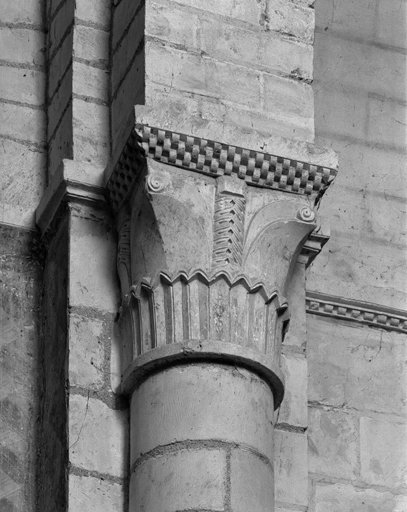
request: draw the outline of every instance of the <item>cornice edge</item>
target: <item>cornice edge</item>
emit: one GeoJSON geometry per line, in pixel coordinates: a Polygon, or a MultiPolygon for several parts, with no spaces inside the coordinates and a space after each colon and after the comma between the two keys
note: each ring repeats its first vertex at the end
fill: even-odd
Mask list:
{"type": "Polygon", "coordinates": [[[233,175],[244,181],[249,185],[301,195],[311,196],[316,204],[337,174],[337,169],[278,155],[249,149],[153,126],[143,123],[137,123],[107,183],[108,190],[113,210],[118,211],[126,199],[138,175],[139,170],[147,157],[166,164],[217,178],[224,175],[233,175]]]}
{"type": "Polygon", "coordinates": [[[407,333],[407,312],[405,311],[376,304],[329,295],[313,291],[307,291],[306,296],[306,309],[307,313],[337,319],[354,322],[372,327],[379,328],[391,331],[407,333]]]}
{"type": "Polygon", "coordinates": [[[49,186],[47,188],[36,210],[36,223],[44,235],[57,217],[62,206],[68,202],[72,203],[85,204],[92,206],[108,205],[103,180],[103,169],[89,164],[65,159],[62,162],[49,186]]]}

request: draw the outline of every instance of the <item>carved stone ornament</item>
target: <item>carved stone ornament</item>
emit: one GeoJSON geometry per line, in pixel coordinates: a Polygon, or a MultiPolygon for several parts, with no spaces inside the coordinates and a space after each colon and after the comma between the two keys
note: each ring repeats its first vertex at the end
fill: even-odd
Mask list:
{"type": "Polygon", "coordinates": [[[123,353],[124,367],[134,368],[125,372],[123,388],[128,393],[139,379],[133,374],[143,372],[137,360],[154,359],[163,347],[171,345],[181,347],[193,343],[237,347],[233,350],[249,350],[268,360],[262,365],[274,369],[272,386],[276,389],[276,380],[281,382],[280,396],[276,401],[276,408],[282,397],[281,378],[277,377],[281,345],[289,320],[289,308],[285,298],[294,266],[299,261],[308,265],[329,237],[318,232],[314,205],[336,174],[335,170],[155,128],[145,125],[137,125],[108,183],[111,203],[117,217],[119,234],[118,266],[123,295],[120,324],[125,338],[123,353]]]}

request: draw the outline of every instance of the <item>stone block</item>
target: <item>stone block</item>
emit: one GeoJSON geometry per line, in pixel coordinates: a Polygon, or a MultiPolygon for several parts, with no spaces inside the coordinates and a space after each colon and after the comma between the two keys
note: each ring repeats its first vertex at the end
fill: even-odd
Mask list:
{"type": "Polygon", "coordinates": [[[73,120],[75,136],[89,137],[93,138],[97,141],[104,141],[107,139],[109,119],[109,107],[87,100],[75,98],[73,102],[73,120]]]}
{"type": "Polygon", "coordinates": [[[127,29],[129,25],[133,20],[133,18],[139,14],[138,12],[142,3],[142,0],[123,0],[118,3],[113,12],[113,24],[112,47],[115,50],[124,33],[127,29]]]}
{"type": "MultiPolygon", "coordinates": [[[[398,101],[394,101],[386,96],[379,98],[373,96],[368,98],[367,133],[367,137],[372,143],[383,144],[396,147],[405,150],[407,137],[407,108],[405,100],[398,101]]],[[[404,68],[407,66],[404,63],[404,68]]]]}
{"type": "Polygon", "coordinates": [[[398,50],[399,48],[406,49],[407,47],[407,34],[406,29],[407,9],[407,5],[403,2],[398,3],[391,0],[381,0],[377,6],[375,12],[377,18],[375,37],[380,43],[391,46],[398,50]]]}
{"type": "Polygon", "coordinates": [[[125,476],[127,471],[126,464],[128,425],[127,411],[113,410],[99,400],[78,395],[71,394],[69,398],[69,455],[70,463],[82,469],[95,471],[119,477],[125,476]]]}
{"type": "Polygon", "coordinates": [[[184,450],[166,454],[146,460],[142,465],[138,467],[131,477],[130,486],[130,509],[135,510],[149,510],[153,511],[165,510],[169,512],[175,512],[181,510],[223,510],[226,490],[226,452],[222,451],[201,449],[196,451],[184,450]]]}
{"type": "Polygon", "coordinates": [[[262,69],[272,73],[289,75],[292,73],[302,79],[312,79],[312,65],[313,53],[311,45],[300,44],[294,41],[284,39],[272,32],[248,29],[207,18],[202,18],[201,22],[200,37],[201,49],[215,59],[233,62],[255,69],[262,69]]]}
{"type": "Polygon", "coordinates": [[[78,19],[85,22],[89,22],[101,25],[108,28],[110,23],[111,3],[109,0],[100,0],[97,2],[88,2],[85,0],[80,1],[76,2],[76,10],[75,14],[78,19]]]}
{"type": "Polygon", "coordinates": [[[266,25],[269,30],[275,31],[285,36],[295,37],[310,43],[312,43],[314,38],[315,16],[315,10],[306,5],[302,5],[297,2],[287,2],[284,0],[267,0],[267,14],[266,25]]]}
{"type": "Polygon", "coordinates": [[[361,476],[364,481],[370,484],[384,486],[391,488],[398,487],[405,487],[407,484],[407,423],[396,422],[389,420],[366,417],[362,417],[360,421],[360,442],[361,476]]]}
{"type": "Polygon", "coordinates": [[[349,484],[321,484],[317,483],[316,488],[314,508],[315,512],[342,512],[346,511],[353,512],[405,512],[407,509],[407,495],[396,495],[389,492],[382,492],[372,489],[356,488],[349,484]]]}
{"type": "Polygon", "coordinates": [[[295,426],[301,426],[306,428],[308,424],[307,397],[307,381],[308,377],[307,373],[307,361],[304,355],[290,353],[282,354],[281,361],[281,367],[285,380],[285,394],[278,416],[278,422],[285,423],[295,426]]]}
{"type": "MultiPolygon", "coordinates": [[[[342,38],[346,38],[353,39],[356,33],[358,38],[367,42],[371,42],[374,38],[377,12],[376,4],[374,0],[359,0],[358,2],[344,1],[337,5],[334,1],[321,2],[315,10],[317,30],[316,39],[324,40],[326,44],[333,44],[333,40],[328,42],[326,38],[334,37],[338,35],[342,38]],[[363,19],[363,24],[359,21],[363,19]]],[[[338,44],[338,38],[335,43],[338,44]]]]}
{"type": "Polygon", "coordinates": [[[232,108],[214,99],[198,95],[182,93],[174,89],[170,91],[164,86],[146,82],[145,105],[154,105],[154,107],[136,105],[136,116],[138,121],[184,133],[190,133],[203,138],[208,138],[230,144],[279,155],[330,167],[338,167],[338,156],[333,150],[312,144],[298,138],[294,140],[280,135],[281,130],[279,125],[269,116],[263,112],[245,111],[236,105],[232,108]]]}
{"type": "Polygon", "coordinates": [[[3,222],[8,224],[21,225],[28,227],[34,227],[34,212],[39,202],[40,198],[45,186],[44,182],[46,159],[46,155],[45,151],[32,151],[28,146],[20,144],[11,140],[3,139],[0,148],[0,159],[4,165],[0,174],[1,185],[0,200],[2,205],[0,212],[3,222]],[[16,181],[15,169],[19,169],[19,177],[22,183],[25,183],[24,189],[21,185],[20,181],[16,181]],[[39,172],[33,174],[32,169],[44,170],[44,173],[39,172]]]}
{"type": "Polygon", "coordinates": [[[72,67],[70,67],[65,75],[58,88],[55,92],[48,106],[48,135],[51,136],[54,134],[68,103],[72,100],[72,67]]]}
{"type": "Polygon", "coordinates": [[[260,107],[260,76],[258,72],[254,72],[244,67],[190,54],[167,47],[163,47],[149,40],[146,49],[146,80],[158,83],[173,88],[193,93],[207,95],[213,98],[219,98],[251,108],[260,107]]]}
{"type": "Polygon", "coordinates": [[[98,104],[89,100],[84,100],[77,98],[73,98],[73,142],[74,158],[79,161],[83,161],[97,165],[105,166],[108,160],[110,149],[109,130],[110,118],[109,120],[110,111],[108,106],[98,104]]]}
{"type": "Polygon", "coordinates": [[[99,68],[92,67],[82,63],[73,61],[73,72],[74,80],[72,85],[73,87],[73,93],[79,95],[97,99],[106,102],[108,101],[109,89],[109,75],[107,71],[99,68]]]}
{"type": "Polygon", "coordinates": [[[49,54],[51,58],[54,55],[56,50],[61,43],[62,39],[67,36],[67,32],[69,28],[73,23],[74,19],[74,6],[73,2],[68,0],[60,3],[61,7],[57,10],[55,15],[52,19],[50,23],[49,30],[49,54]]]}
{"type": "Polygon", "coordinates": [[[112,119],[113,151],[118,145],[121,150],[122,141],[127,139],[134,126],[134,105],[144,103],[145,86],[144,85],[144,56],[141,52],[136,58],[132,66],[120,87],[115,93],[112,110],[112,119]]]}
{"type": "Polygon", "coordinates": [[[352,91],[368,91],[385,97],[405,101],[405,91],[404,82],[401,78],[402,72],[406,67],[407,56],[403,53],[397,52],[391,52],[387,49],[375,46],[373,52],[373,47],[354,40],[340,39],[340,45],[337,38],[324,38],[319,47],[319,51],[314,52],[316,56],[314,73],[316,77],[323,77],[325,87],[334,88],[341,84],[340,89],[352,91]]]}
{"type": "Polygon", "coordinates": [[[315,116],[321,131],[325,129],[334,132],[336,136],[354,137],[360,139],[364,139],[366,135],[366,120],[368,112],[368,98],[365,91],[356,91],[351,95],[346,88],[331,88],[323,83],[315,82],[315,104],[319,106],[315,116]]]}
{"type": "Polygon", "coordinates": [[[264,110],[269,113],[271,117],[287,126],[283,133],[287,137],[294,137],[297,130],[300,130],[308,142],[314,142],[314,101],[313,91],[311,85],[268,74],[263,74],[264,80],[264,90],[263,94],[264,102],[264,110]]]}
{"type": "MultiPolygon", "coordinates": [[[[159,2],[151,2],[147,8],[146,25],[145,27],[146,35],[151,36],[197,50],[199,42],[197,35],[200,25],[200,21],[205,15],[203,12],[198,14],[197,12],[185,6],[176,3],[171,0],[164,0],[159,2]],[[188,18],[188,23],[184,23],[187,16],[188,18]]],[[[220,21],[213,20],[216,28],[220,21]]]]}
{"type": "Polygon", "coordinates": [[[358,461],[359,443],[358,418],[349,412],[343,412],[336,410],[327,410],[310,407],[309,412],[309,423],[308,436],[309,450],[308,454],[309,458],[309,469],[311,473],[336,478],[344,478],[352,480],[358,477],[358,461]]]}
{"type": "MultiPolygon", "coordinates": [[[[143,40],[145,32],[144,31],[144,9],[133,21],[129,27],[129,30],[126,34],[117,50],[113,55],[112,87],[113,95],[116,94],[119,85],[130,71],[131,62],[137,52],[140,52],[139,47],[143,40]]],[[[141,72],[139,80],[145,80],[141,72]]]]}
{"type": "Polygon", "coordinates": [[[70,512],[99,512],[102,510],[108,512],[122,512],[124,505],[124,492],[121,484],[117,483],[111,482],[103,478],[98,478],[83,476],[71,475],[69,477],[69,508],[70,512]]]}
{"type": "Polygon", "coordinates": [[[71,386],[77,386],[92,389],[97,389],[102,386],[104,377],[104,343],[103,334],[104,326],[103,321],[72,314],[70,315],[69,360],[69,378],[71,386]]]}
{"type": "Polygon", "coordinates": [[[235,512],[268,512],[274,501],[274,476],[273,467],[262,460],[251,452],[246,450],[239,450],[233,449],[230,462],[231,500],[231,509],[235,512]]]}
{"type": "Polygon", "coordinates": [[[112,233],[107,233],[103,220],[97,221],[92,221],[74,216],[72,220],[70,265],[71,273],[69,294],[71,306],[86,306],[104,311],[117,312],[118,302],[118,286],[116,272],[116,247],[114,238],[112,233]],[[82,264],[86,261],[87,265],[82,264]]]}
{"type": "Polygon", "coordinates": [[[54,56],[50,61],[49,65],[48,82],[48,98],[52,98],[63,76],[67,73],[70,66],[72,66],[72,53],[73,35],[73,31],[71,31],[62,44],[54,56]]]}
{"type": "Polygon", "coordinates": [[[42,25],[43,21],[43,15],[41,7],[36,1],[16,0],[15,2],[11,2],[7,4],[7,8],[3,9],[2,19],[3,23],[25,23],[35,25],[42,25]]]}
{"type": "Polygon", "coordinates": [[[407,405],[407,391],[405,387],[405,342],[403,333],[389,332],[336,320],[327,319],[307,314],[309,383],[309,400],[335,406],[345,406],[361,410],[368,410],[405,416],[407,405]]]}
{"type": "MultiPolygon", "coordinates": [[[[221,2],[214,0],[208,0],[204,6],[204,10],[214,14],[222,15],[259,26],[262,14],[262,4],[254,0],[225,0],[221,2]]],[[[197,0],[180,0],[179,3],[202,10],[202,3],[197,0]]]]}
{"type": "Polygon", "coordinates": [[[67,109],[63,117],[59,126],[51,140],[49,141],[48,150],[49,159],[48,162],[48,169],[51,177],[54,175],[64,158],[68,158],[72,159],[73,156],[72,151],[72,104],[70,104],[67,109]]]}
{"type": "Polygon", "coordinates": [[[305,287],[306,281],[306,273],[305,264],[301,263],[297,263],[293,271],[287,293],[287,299],[290,305],[291,314],[288,332],[286,334],[283,347],[296,347],[297,349],[306,350],[307,335],[306,326],[306,307],[305,303],[306,299],[306,291],[305,287]]]}
{"type": "Polygon", "coordinates": [[[45,142],[46,132],[46,112],[43,110],[35,109],[28,107],[14,104],[0,103],[0,113],[2,120],[0,130],[1,134],[12,138],[16,138],[23,141],[40,144],[45,142]]]}
{"type": "Polygon", "coordinates": [[[307,435],[294,432],[289,432],[276,429],[274,433],[274,448],[275,452],[274,459],[275,487],[275,500],[293,505],[308,506],[308,468],[307,445],[307,435]]]}
{"type": "Polygon", "coordinates": [[[46,75],[44,72],[20,68],[2,66],[2,98],[4,99],[37,106],[45,105],[45,83],[46,75]]]}
{"type": "Polygon", "coordinates": [[[131,421],[131,463],[137,460],[141,453],[146,453],[159,445],[165,445],[176,442],[191,440],[219,440],[253,447],[273,461],[272,435],[273,431],[273,404],[272,395],[267,385],[252,373],[243,369],[213,365],[196,365],[180,366],[152,376],[137,389],[133,395],[131,405],[132,414],[131,421]]]}
{"type": "Polygon", "coordinates": [[[45,66],[45,33],[39,31],[26,29],[3,26],[0,29],[0,60],[15,64],[41,66],[45,66]]]}
{"type": "Polygon", "coordinates": [[[107,68],[109,57],[109,33],[106,31],[80,25],[76,25],[74,32],[74,51],[75,57],[86,60],[107,68]]]}

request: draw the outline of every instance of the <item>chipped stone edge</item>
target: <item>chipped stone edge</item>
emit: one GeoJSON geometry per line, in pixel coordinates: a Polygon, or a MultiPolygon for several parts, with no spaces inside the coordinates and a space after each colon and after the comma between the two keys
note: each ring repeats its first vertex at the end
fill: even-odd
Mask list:
{"type": "Polygon", "coordinates": [[[349,321],[391,331],[407,333],[407,312],[388,307],[355,300],[346,299],[337,296],[333,296],[313,291],[308,291],[306,295],[306,313],[342,320],[349,321]]]}

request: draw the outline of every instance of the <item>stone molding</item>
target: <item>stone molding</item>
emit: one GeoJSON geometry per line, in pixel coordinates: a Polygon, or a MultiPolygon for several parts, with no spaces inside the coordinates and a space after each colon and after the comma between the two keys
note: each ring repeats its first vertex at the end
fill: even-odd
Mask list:
{"type": "Polygon", "coordinates": [[[94,166],[90,164],[64,159],[46,190],[36,211],[36,222],[44,235],[57,218],[62,207],[68,203],[85,204],[94,207],[108,207],[103,177],[103,169],[94,166]]]}
{"type": "Polygon", "coordinates": [[[249,347],[244,347],[230,343],[220,344],[211,340],[189,340],[184,342],[166,345],[145,353],[133,360],[124,372],[122,382],[122,392],[128,396],[151,374],[174,365],[198,363],[203,361],[246,368],[258,375],[269,385],[273,392],[275,409],[279,408],[284,395],[284,377],[279,367],[271,356],[261,354],[249,347]]]}
{"type": "Polygon", "coordinates": [[[337,319],[354,322],[372,327],[379,328],[391,331],[407,333],[407,312],[387,307],[355,300],[346,299],[317,292],[308,291],[306,295],[306,309],[307,313],[337,319]]]}
{"type": "Polygon", "coordinates": [[[338,173],[335,169],[244,148],[159,128],[137,123],[109,180],[108,187],[113,210],[118,211],[137,178],[138,172],[146,156],[163,163],[212,176],[234,175],[248,184],[308,196],[317,201],[338,173]]]}
{"type": "Polygon", "coordinates": [[[269,290],[264,283],[258,280],[252,280],[241,274],[231,274],[224,270],[220,270],[207,273],[200,269],[189,272],[180,271],[172,274],[162,271],[152,279],[142,279],[140,284],[131,287],[130,292],[121,308],[121,325],[132,332],[133,346],[128,348],[126,360],[128,365],[135,358],[157,347],[200,338],[213,340],[222,343],[230,343],[242,346],[251,346],[260,353],[273,356],[274,361],[279,363],[281,344],[285,326],[289,318],[287,301],[275,289],[269,290]]]}

